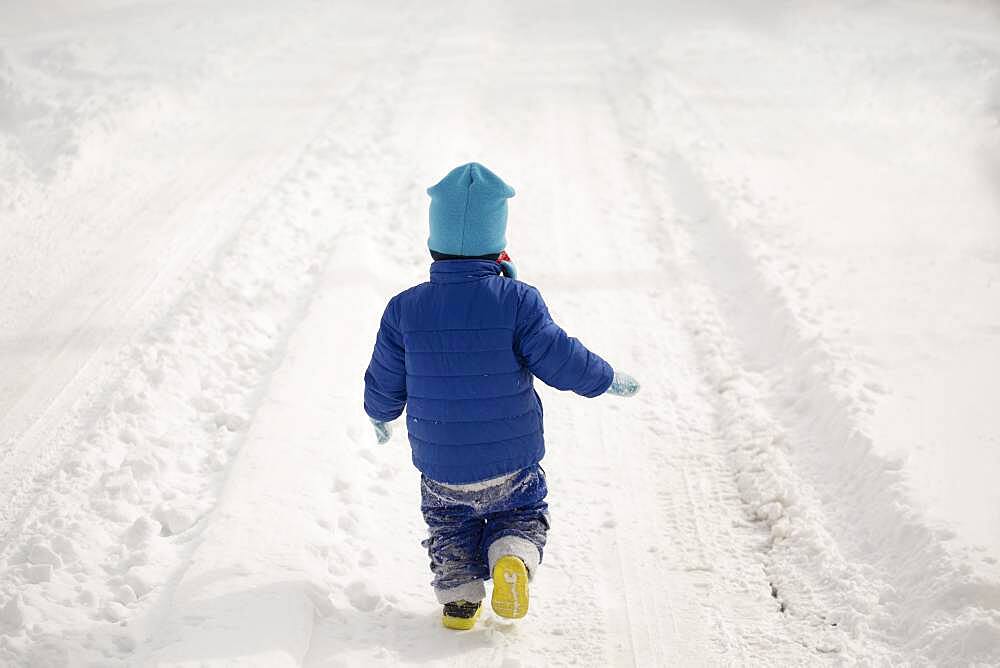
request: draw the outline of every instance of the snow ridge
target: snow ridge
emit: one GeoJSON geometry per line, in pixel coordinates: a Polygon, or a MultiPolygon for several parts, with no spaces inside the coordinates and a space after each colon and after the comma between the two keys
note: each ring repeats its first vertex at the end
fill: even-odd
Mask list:
{"type": "MultiPolygon", "coordinates": [[[[367,614],[392,602],[350,568],[356,561],[362,573],[377,567],[378,560],[358,529],[361,514],[378,527],[377,509],[358,502],[347,470],[377,463],[367,439],[369,424],[357,413],[357,403],[345,397],[360,396],[361,373],[352,366],[368,352],[369,342],[358,336],[360,328],[345,325],[347,315],[331,320],[329,314],[348,309],[353,319],[368,311],[367,322],[376,321],[381,309],[372,295],[382,279],[371,267],[378,264],[367,226],[371,220],[392,220],[399,202],[380,193],[367,193],[369,175],[377,172],[389,183],[411,183],[404,163],[387,142],[381,129],[393,124],[395,109],[383,102],[398,95],[398,87],[419,58],[421,46],[400,39],[401,57],[368,67],[384,76],[362,76],[330,116],[331,122],[308,148],[294,174],[300,178],[302,203],[281,215],[310,220],[313,238],[305,241],[317,245],[309,270],[309,289],[287,358],[268,385],[267,402],[257,409],[238,456],[229,469],[227,483],[185,568],[169,583],[160,600],[139,622],[151,631],[136,651],[137,661],[163,666],[180,665],[210,656],[238,657],[242,665],[301,666],[310,650],[313,625],[332,619],[342,625],[346,611],[367,614]],[[343,461],[348,446],[358,446],[357,464],[343,461]],[[349,136],[333,120],[355,118],[349,136]],[[318,322],[324,330],[320,338],[310,338],[318,322]]],[[[383,231],[378,238],[383,250],[412,249],[411,240],[383,231]]],[[[401,467],[380,465],[374,477],[380,484],[395,476],[401,467]]],[[[373,485],[378,500],[391,494],[387,488],[373,485]]],[[[403,18],[398,24],[412,30],[414,21],[403,18]]],[[[405,449],[396,453],[409,466],[405,449]]]]}

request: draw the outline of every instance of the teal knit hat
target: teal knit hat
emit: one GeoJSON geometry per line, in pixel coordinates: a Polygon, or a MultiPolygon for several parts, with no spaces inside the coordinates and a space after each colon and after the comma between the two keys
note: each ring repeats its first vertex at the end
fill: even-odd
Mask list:
{"type": "Polygon", "coordinates": [[[478,256],[501,252],[506,248],[507,199],[515,195],[514,190],[488,169],[479,163],[468,163],[452,170],[438,183],[427,190],[431,198],[429,215],[430,225],[429,249],[445,254],[463,256],[478,256]]]}

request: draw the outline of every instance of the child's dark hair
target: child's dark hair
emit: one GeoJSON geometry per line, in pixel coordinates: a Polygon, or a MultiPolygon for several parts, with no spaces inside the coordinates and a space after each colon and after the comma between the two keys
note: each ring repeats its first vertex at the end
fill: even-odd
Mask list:
{"type": "Polygon", "coordinates": [[[436,261],[447,260],[484,260],[495,261],[499,259],[501,253],[494,253],[477,256],[469,256],[453,255],[437,252],[439,251],[430,250],[431,258],[436,261]]]}

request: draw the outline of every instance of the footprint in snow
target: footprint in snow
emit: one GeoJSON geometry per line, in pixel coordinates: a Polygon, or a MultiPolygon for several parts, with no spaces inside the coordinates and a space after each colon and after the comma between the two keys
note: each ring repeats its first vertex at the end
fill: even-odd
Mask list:
{"type": "Polygon", "coordinates": [[[348,534],[352,536],[356,535],[357,527],[357,523],[355,519],[349,515],[344,514],[338,520],[338,526],[348,534]]]}
{"type": "Polygon", "coordinates": [[[378,564],[377,559],[373,551],[366,548],[361,553],[358,560],[358,565],[363,568],[371,568],[378,564]]]}
{"type": "Polygon", "coordinates": [[[356,580],[347,586],[344,591],[353,607],[362,612],[371,612],[375,610],[382,598],[373,588],[369,582],[361,580],[356,580]]]}

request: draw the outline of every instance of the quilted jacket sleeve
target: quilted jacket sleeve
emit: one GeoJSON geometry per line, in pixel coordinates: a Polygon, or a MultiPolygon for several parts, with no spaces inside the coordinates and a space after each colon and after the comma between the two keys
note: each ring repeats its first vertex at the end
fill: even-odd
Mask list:
{"type": "Polygon", "coordinates": [[[560,390],[571,390],[585,397],[593,397],[603,394],[612,383],[613,371],[610,365],[600,357],[590,351],[578,340],[569,336],[553,321],[538,290],[529,286],[523,294],[519,305],[515,330],[515,350],[535,377],[560,390]]]}
{"type": "Polygon", "coordinates": [[[405,361],[402,337],[396,326],[396,304],[394,299],[388,305],[382,318],[371,360],[365,375],[364,407],[366,412],[371,418],[385,422],[392,421],[402,414],[407,399],[405,361]]]}

